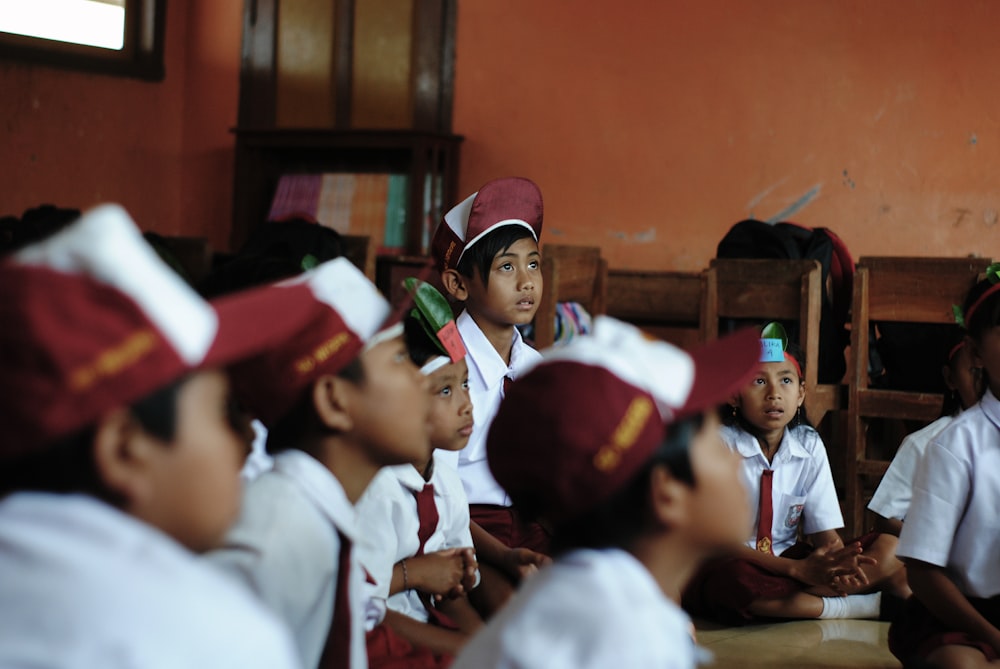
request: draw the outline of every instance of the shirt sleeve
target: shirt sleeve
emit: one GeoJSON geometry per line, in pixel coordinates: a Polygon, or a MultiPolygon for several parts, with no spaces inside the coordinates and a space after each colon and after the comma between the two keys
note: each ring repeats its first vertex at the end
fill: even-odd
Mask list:
{"type": "MultiPolygon", "coordinates": [[[[356,507],[358,514],[358,525],[361,536],[357,544],[357,557],[376,583],[369,590],[373,597],[388,599],[393,572],[399,547],[398,531],[394,522],[394,500],[387,492],[382,482],[388,479],[377,478],[361,498],[356,507]]],[[[385,470],[378,477],[391,473],[385,470]]],[[[391,482],[398,486],[394,477],[391,482]]]]}
{"type": "Polygon", "coordinates": [[[919,451],[914,435],[909,435],[903,441],[883,477],[868,506],[870,510],[885,518],[903,520],[908,512],[912,495],[912,488],[917,468],[919,451]]]}
{"type": "Polygon", "coordinates": [[[913,496],[896,551],[898,556],[911,558],[942,567],[947,565],[953,541],[964,512],[971,489],[971,473],[966,462],[959,459],[949,450],[932,443],[918,466],[913,488],[913,496]]]}

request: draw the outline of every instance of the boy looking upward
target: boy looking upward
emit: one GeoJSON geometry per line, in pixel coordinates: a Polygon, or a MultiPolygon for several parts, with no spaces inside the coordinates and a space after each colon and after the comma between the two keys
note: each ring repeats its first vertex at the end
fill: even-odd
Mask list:
{"type": "Polygon", "coordinates": [[[479,606],[488,613],[509,596],[508,579],[517,580],[545,560],[550,535],[539,522],[523,522],[504,489],[493,478],[486,459],[486,434],[509,384],[540,358],[523,340],[515,326],[532,322],[543,290],[539,244],[544,209],[539,188],[529,179],[513,177],[493,180],[449,211],[435,233],[431,250],[444,287],[453,298],[464,303],[464,309],[455,322],[468,351],[469,391],[473,406],[474,427],[468,445],[449,460],[455,464],[469,500],[473,538],[483,575],[479,606]],[[490,566],[500,568],[492,578],[490,566]]]}

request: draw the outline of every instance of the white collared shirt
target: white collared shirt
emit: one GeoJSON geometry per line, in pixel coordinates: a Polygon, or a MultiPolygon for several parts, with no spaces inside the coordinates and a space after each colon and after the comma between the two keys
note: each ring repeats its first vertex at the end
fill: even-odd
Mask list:
{"type": "Polygon", "coordinates": [[[486,438],[491,424],[498,410],[503,394],[503,380],[505,376],[515,380],[540,360],[542,356],[523,341],[519,331],[514,329],[510,366],[506,364],[467,311],[462,312],[456,321],[460,333],[467,349],[467,361],[469,372],[469,395],[473,405],[474,427],[467,446],[456,454],[443,454],[443,460],[455,467],[464,485],[469,504],[489,504],[509,507],[511,502],[503,488],[497,483],[489,469],[486,451],[486,438]]]}
{"type": "Polygon", "coordinates": [[[453,669],[591,669],[654,667],[661,669],[689,669],[696,665],[697,649],[691,636],[691,620],[677,605],[666,597],[645,566],[628,553],[617,549],[580,550],[567,554],[526,581],[515,595],[463,649],[452,665],[453,669]]]}
{"type": "Polygon", "coordinates": [[[771,463],[767,461],[756,437],[735,426],[722,426],[721,433],[723,440],[731,449],[742,457],[741,477],[748,493],[748,502],[752,512],[753,524],[745,544],[753,549],[756,545],[761,473],[766,469],[773,469],[772,492],[772,544],[774,554],[779,555],[795,543],[800,523],[806,535],[839,528],[844,525],[825,446],[817,432],[811,427],[799,426],[785,432],[771,463]]]}
{"type": "Polygon", "coordinates": [[[912,488],[918,465],[932,439],[952,422],[953,416],[944,416],[904,438],[868,505],[869,509],[885,518],[903,520],[906,516],[912,499],[912,488]]]}
{"type": "Polygon", "coordinates": [[[912,500],[896,551],[898,556],[912,558],[945,568],[961,591],[968,596],[987,598],[1000,595],[1000,571],[997,557],[1000,553],[1000,422],[1000,403],[991,391],[987,391],[980,402],[955,418],[950,425],[933,439],[917,469],[912,500]]]}
{"type": "Polygon", "coordinates": [[[461,482],[456,472],[439,458],[439,452],[435,450],[433,470],[430,481],[425,481],[416,468],[409,464],[385,468],[379,472],[357,504],[359,527],[364,527],[364,535],[358,545],[358,558],[376,581],[373,596],[386,600],[389,608],[426,623],[428,616],[416,590],[407,590],[388,596],[394,565],[401,560],[415,556],[419,546],[418,531],[420,526],[415,495],[427,483],[434,484],[434,500],[439,516],[437,527],[425,544],[425,554],[450,548],[472,547],[469,508],[461,482]]]}
{"type": "MultiPolygon", "coordinates": [[[[247,584],[291,629],[305,668],[315,667],[319,662],[330,628],[337,583],[341,533],[357,546],[356,513],[341,485],[328,469],[312,457],[297,449],[275,455],[273,469],[262,474],[246,487],[241,516],[226,538],[224,547],[209,553],[206,558],[247,584]]],[[[358,669],[368,666],[365,642],[367,592],[355,547],[352,551],[352,565],[349,594],[352,612],[351,668],[358,669]]]]}
{"type": "Polygon", "coordinates": [[[89,496],[25,492],[12,494],[0,502],[0,667],[141,667],[149,669],[203,668],[288,668],[301,666],[287,629],[246,591],[208,567],[167,535],[89,496]]]}

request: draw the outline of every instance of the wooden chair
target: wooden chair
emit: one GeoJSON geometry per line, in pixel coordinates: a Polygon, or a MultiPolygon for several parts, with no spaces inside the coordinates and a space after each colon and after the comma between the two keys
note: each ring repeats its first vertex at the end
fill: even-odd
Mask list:
{"type": "Polygon", "coordinates": [[[363,235],[342,235],[343,249],[344,255],[373,282],[376,280],[376,265],[375,248],[371,241],[369,236],[363,235]]]}
{"type": "Polygon", "coordinates": [[[708,285],[702,320],[705,326],[705,341],[717,338],[720,318],[748,319],[762,325],[770,321],[797,321],[799,325],[799,342],[805,357],[805,410],[812,423],[818,426],[828,412],[844,407],[843,386],[836,384],[818,384],[819,339],[822,292],[821,266],[817,260],[741,259],[712,259],[707,277],[708,285]]]}
{"type": "MultiPolygon", "coordinates": [[[[869,529],[865,523],[866,491],[878,482],[888,467],[889,459],[872,456],[869,440],[869,428],[873,420],[879,418],[929,423],[940,415],[944,397],[939,394],[870,388],[869,369],[869,350],[872,345],[870,324],[876,322],[928,323],[947,324],[954,323],[952,304],[962,304],[967,293],[990,263],[988,259],[962,258],[861,257],[858,262],[854,280],[849,378],[847,459],[845,469],[844,507],[848,536],[856,536],[869,529]]],[[[892,452],[900,445],[898,441],[892,445],[892,452]]]]}
{"type": "Polygon", "coordinates": [[[652,335],[683,348],[690,348],[702,342],[704,331],[702,304],[707,290],[707,272],[609,270],[607,285],[607,314],[635,325],[652,335]]]}
{"type": "Polygon", "coordinates": [[[557,302],[579,302],[592,316],[605,313],[607,299],[607,263],[601,256],[599,247],[568,245],[546,244],[542,250],[542,272],[544,287],[535,318],[535,348],[542,349],[551,346],[555,341],[556,307],[557,302]]]}

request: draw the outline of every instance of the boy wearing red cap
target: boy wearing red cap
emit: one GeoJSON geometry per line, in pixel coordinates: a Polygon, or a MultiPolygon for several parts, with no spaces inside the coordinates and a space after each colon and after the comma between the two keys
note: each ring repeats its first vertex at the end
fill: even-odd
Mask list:
{"type": "Polygon", "coordinates": [[[469,388],[474,410],[474,427],[468,445],[453,459],[469,499],[474,541],[485,571],[481,607],[491,611],[510,594],[507,578],[517,579],[545,561],[549,540],[548,532],[538,522],[523,523],[505,490],[493,478],[486,459],[486,433],[509,384],[540,357],[536,351],[524,343],[515,326],[532,322],[543,290],[538,243],[542,226],[543,205],[540,191],[532,181],[522,178],[501,178],[488,183],[448,212],[434,234],[432,252],[445,289],[465,306],[456,323],[468,352],[469,388]],[[502,572],[490,571],[489,564],[502,568],[502,572]]]}
{"type": "Polygon", "coordinates": [[[240,445],[228,414],[228,381],[218,367],[252,356],[304,326],[311,310],[309,295],[300,288],[266,288],[217,302],[213,310],[160,260],[122,209],[108,204],[90,212],[60,232],[7,258],[0,267],[0,418],[6,433],[0,450],[0,665],[61,667],[104,666],[183,667],[211,666],[298,667],[288,632],[257,602],[192,556],[216,544],[238,512],[240,445]]]}
{"type": "Polygon", "coordinates": [[[360,538],[354,505],[381,467],[427,458],[430,451],[426,381],[409,358],[401,324],[391,318],[389,305],[369,280],[346,259],[338,257],[286,283],[306,287],[323,306],[304,330],[266,353],[232,368],[236,398],[268,429],[267,450],[274,458],[273,469],[256,478],[245,490],[243,513],[227,536],[224,548],[209,553],[209,559],[247,583],[292,629],[304,667],[366,667],[365,628],[373,625],[367,620],[365,578],[351,545],[360,538]]]}
{"type": "Polygon", "coordinates": [[[752,330],[709,344],[690,355],[664,342],[648,340],[637,328],[606,317],[596,318],[593,335],[576,338],[565,347],[547,352],[543,361],[512,386],[490,430],[487,444],[490,467],[523,512],[548,518],[554,526],[556,561],[531,579],[463,650],[453,667],[513,666],[578,669],[589,667],[694,667],[696,648],[690,634],[691,622],[678,605],[681,590],[703,558],[722,548],[738,545],[749,519],[736,461],[719,439],[715,408],[752,372],[760,347],[752,330]]]}

